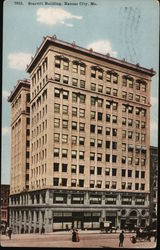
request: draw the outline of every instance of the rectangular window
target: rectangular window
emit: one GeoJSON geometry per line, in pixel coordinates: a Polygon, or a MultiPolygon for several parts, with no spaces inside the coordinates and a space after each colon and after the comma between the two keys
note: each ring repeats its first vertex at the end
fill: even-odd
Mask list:
{"type": "Polygon", "coordinates": [[[85,103],[85,100],[86,96],[81,94],[80,95],[80,103],[85,103]]]}
{"type": "Polygon", "coordinates": [[[79,172],[80,174],[84,174],[84,165],[79,165],[79,172]]]}
{"type": "Polygon", "coordinates": [[[63,82],[64,84],[68,84],[69,80],[69,77],[67,76],[63,76],[63,82]]]}
{"type": "Polygon", "coordinates": [[[80,65],[80,73],[81,75],[85,75],[85,71],[86,67],[82,65],[80,65]]]}
{"type": "Polygon", "coordinates": [[[84,145],[85,143],[85,138],[84,137],[80,137],[79,140],[79,145],[84,145]]]}
{"type": "Polygon", "coordinates": [[[128,99],[131,100],[133,100],[133,93],[129,93],[128,95],[128,99]]]}
{"type": "Polygon", "coordinates": [[[91,87],[89,88],[93,91],[96,91],[96,84],[92,83],[91,82],[91,87]]]}
{"type": "Polygon", "coordinates": [[[84,153],[85,152],[81,151],[79,153],[79,159],[85,160],[84,159],[84,153]]]}
{"type": "Polygon", "coordinates": [[[93,166],[91,166],[90,169],[90,175],[94,175],[95,171],[95,167],[93,166]]]}
{"type": "Polygon", "coordinates": [[[98,112],[98,117],[96,118],[100,121],[102,121],[102,115],[104,115],[100,112],[98,112]]]}
{"type": "Polygon", "coordinates": [[[68,143],[68,135],[62,134],[62,143],[68,143]]]}
{"type": "Polygon", "coordinates": [[[84,132],[85,130],[85,124],[83,123],[79,123],[79,130],[80,132],[84,132]]]}
{"type": "Polygon", "coordinates": [[[72,81],[72,86],[77,87],[78,85],[78,79],[73,78],[72,81]]]}
{"type": "Polygon", "coordinates": [[[59,171],[59,163],[54,163],[53,170],[55,172],[59,171]]]}
{"type": "Polygon", "coordinates": [[[127,92],[122,91],[122,98],[126,99],[127,97],[127,92]]]}
{"type": "Polygon", "coordinates": [[[68,91],[63,91],[63,99],[68,99],[69,95],[68,91]]]}
{"type": "Polygon", "coordinates": [[[98,153],[97,156],[97,161],[102,161],[102,154],[98,153]]]}
{"type": "Polygon", "coordinates": [[[111,130],[108,126],[106,129],[106,135],[110,135],[110,132],[111,130]]]}
{"type": "Polygon", "coordinates": [[[108,71],[107,70],[106,77],[107,82],[111,82],[111,73],[112,72],[108,71]]]}
{"type": "Polygon", "coordinates": [[[60,134],[56,133],[54,135],[54,142],[59,142],[60,140],[60,134]]]}
{"type": "Polygon", "coordinates": [[[98,85],[98,92],[101,93],[103,92],[103,85],[98,85]]]}
{"type": "Polygon", "coordinates": [[[72,136],[72,145],[77,145],[77,136],[72,136]]]}
{"type": "Polygon", "coordinates": [[[55,62],[55,66],[56,68],[60,68],[61,60],[60,59],[56,59],[55,62]]]}
{"type": "Polygon", "coordinates": [[[102,107],[103,105],[103,100],[102,99],[98,99],[98,107],[102,107]]]}
{"type": "Polygon", "coordinates": [[[76,165],[72,165],[71,167],[71,171],[72,173],[76,173],[77,166],[76,165]]]}
{"type": "Polygon", "coordinates": [[[95,147],[95,139],[90,139],[90,146],[95,147]]]}
{"type": "Polygon", "coordinates": [[[105,170],[105,174],[106,176],[110,176],[110,168],[106,168],[105,170]]]}
{"type": "Polygon", "coordinates": [[[118,96],[118,90],[117,89],[113,89],[113,96],[118,96]]]}
{"type": "Polygon", "coordinates": [[[107,114],[106,115],[106,122],[110,122],[110,118],[111,116],[107,114]]]}
{"type": "Polygon", "coordinates": [[[59,98],[60,96],[60,90],[59,89],[55,89],[54,94],[55,97],[59,98]]]}
{"type": "Polygon", "coordinates": [[[72,102],[77,102],[78,97],[76,93],[72,93],[72,102]]]}
{"type": "Polygon", "coordinates": [[[77,130],[77,122],[72,122],[72,130],[77,130]]]}
{"type": "Polygon", "coordinates": [[[77,157],[77,151],[73,150],[72,149],[71,156],[72,154],[72,159],[76,159],[77,157]]]}
{"type": "Polygon", "coordinates": [[[110,96],[111,92],[111,88],[107,87],[106,88],[106,94],[109,94],[110,96]]]}
{"type": "Polygon", "coordinates": [[[68,129],[68,121],[66,120],[62,120],[62,128],[67,129],[68,129]]]}
{"type": "Polygon", "coordinates": [[[117,123],[117,116],[112,115],[114,116],[112,116],[112,121],[113,123],[117,123]]]}
{"type": "Polygon", "coordinates": [[[124,169],[122,169],[122,177],[125,177],[126,175],[126,170],[124,169]]]}
{"type": "Polygon", "coordinates": [[[98,79],[102,80],[103,78],[103,72],[102,71],[98,71],[98,79]]]}
{"type": "Polygon", "coordinates": [[[96,70],[95,69],[91,69],[91,77],[96,78],[96,70]]]}
{"type": "Polygon", "coordinates": [[[113,168],[112,169],[112,176],[116,176],[117,174],[117,169],[113,168]]]}
{"type": "Polygon", "coordinates": [[[67,164],[62,164],[62,172],[67,172],[67,164]]]}
{"type": "Polygon", "coordinates": [[[84,80],[80,80],[80,88],[85,88],[85,81],[84,80]]]}
{"type": "Polygon", "coordinates": [[[98,126],[97,128],[97,132],[98,134],[102,134],[102,131],[103,127],[102,126],[98,126]]]}
{"type": "Polygon", "coordinates": [[[67,186],[67,179],[66,178],[62,178],[62,186],[67,186]]]}
{"type": "Polygon", "coordinates": [[[55,81],[60,82],[60,74],[55,74],[55,81]]]}
{"type": "Polygon", "coordinates": [[[59,184],[59,178],[53,178],[53,186],[58,186],[59,184]]]}
{"type": "Polygon", "coordinates": [[[54,106],[54,112],[56,113],[60,113],[60,104],[55,103],[54,106]]]}
{"type": "Polygon", "coordinates": [[[68,114],[68,106],[64,105],[62,107],[62,113],[64,114],[68,114]]]}
{"type": "Polygon", "coordinates": [[[74,73],[78,73],[78,64],[73,64],[73,71],[74,73]]]}
{"type": "Polygon", "coordinates": [[[62,157],[67,158],[68,152],[68,150],[66,149],[62,149],[62,157]]]}
{"type": "Polygon", "coordinates": [[[77,116],[77,108],[73,107],[72,108],[72,116],[77,116]]]}
{"type": "Polygon", "coordinates": [[[93,161],[95,160],[95,153],[90,153],[90,160],[93,161]]]}
{"type": "Polygon", "coordinates": [[[83,118],[85,117],[85,110],[83,109],[79,109],[79,116],[83,118]]]}
{"type": "Polygon", "coordinates": [[[63,68],[64,70],[68,70],[69,68],[69,61],[63,61],[63,68]]]}
{"type": "Polygon", "coordinates": [[[59,128],[60,126],[60,119],[54,118],[54,128],[59,128]]]}
{"type": "Polygon", "coordinates": [[[95,133],[95,125],[92,125],[91,123],[90,127],[90,131],[91,133],[95,133]]]}

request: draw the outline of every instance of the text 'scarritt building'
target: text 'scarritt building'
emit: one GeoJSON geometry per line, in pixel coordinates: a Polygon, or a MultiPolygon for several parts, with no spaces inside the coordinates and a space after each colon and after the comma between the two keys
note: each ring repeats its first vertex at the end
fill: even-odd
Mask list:
{"type": "Polygon", "coordinates": [[[122,228],[128,223],[144,226],[149,222],[149,189],[150,185],[149,178],[150,155],[149,151],[150,143],[150,91],[151,77],[155,75],[154,69],[148,69],[129,63],[124,60],[120,60],[104,55],[80,47],[73,43],[72,44],[59,40],[55,37],[46,36],[26,69],[30,76],[30,155],[29,178],[29,190],[25,191],[20,194],[16,193],[10,196],[10,211],[11,217],[10,222],[16,231],[23,231],[38,232],[43,224],[47,232],[55,230],[65,229],[66,225],[83,229],[100,228],[100,221],[111,220],[113,225],[122,228]],[[15,200],[19,198],[19,203],[15,200]]]}

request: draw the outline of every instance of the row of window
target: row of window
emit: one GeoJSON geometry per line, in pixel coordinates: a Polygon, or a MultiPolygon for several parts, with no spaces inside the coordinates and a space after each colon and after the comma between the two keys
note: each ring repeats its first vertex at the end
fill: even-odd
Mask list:
{"type": "MultiPolygon", "coordinates": [[[[123,139],[128,137],[128,139],[133,139],[134,133],[135,135],[135,140],[138,141],[144,142],[146,141],[146,134],[142,133],[141,134],[137,132],[135,134],[134,131],[122,130],[122,137],[123,139]]],[[[71,128],[74,132],[75,129],[76,131],[78,130],[81,132],[85,132],[85,123],[79,123],[74,121],[73,120],[71,124],[71,128]]],[[[97,134],[103,134],[103,126],[97,126],[93,124],[91,124],[90,127],[90,133],[94,133],[94,135],[97,131],[97,134]]],[[[61,126],[60,119],[56,118],[54,120],[54,128],[60,128],[61,126]]],[[[62,127],[63,129],[67,129],[69,128],[68,124],[68,120],[64,120],[63,118],[62,123],[62,127]]],[[[117,129],[113,128],[112,130],[112,134],[113,136],[117,136],[117,129]]],[[[113,123],[117,123],[117,118],[116,116],[112,116],[112,121],[113,123]]],[[[128,120],[128,125],[131,126],[133,125],[133,120],[131,119],[128,120]]],[[[107,127],[106,130],[106,135],[110,135],[110,128],[107,127]]],[[[125,121],[122,117],[122,124],[125,125],[126,125],[126,119],[125,121]]],[[[110,116],[106,115],[107,121],[110,121],[110,116]]],[[[57,133],[56,132],[57,141],[59,140],[58,137],[57,133]]],[[[146,125],[145,124],[141,125],[142,126],[146,125]]],[[[67,139],[66,143],[68,141],[67,139]]]]}
{"type": "MultiPolygon", "coordinates": [[[[121,96],[122,98],[127,99],[127,93],[128,95],[128,100],[135,100],[136,102],[140,102],[144,104],[146,103],[146,96],[141,96],[137,94],[136,94],[134,98],[134,94],[130,92],[122,91],[121,96]]],[[[74,87],[78,87],[84,89],[86,88],[86,81],[79,79],[81,80],[75,79],[77,78],[72,78],[72,86],[74,87]]],[[[93,91],[101,93],[104,93],[104,86],[100,84],[96,85],[96,83],[91,83],[90,86],[90,90],[93,91]]],[[[69,84],[69,76],[67,76],[63,75],[62,79],[62,83],[65,84],[69,84]]],[[[55,74],[55,81],[61,83],[61,75],[59,74],[55,74]]],[[[111,95],[111,87],[106,86],[105,90],[105,94],[111,95]]],[[[118,96],[118,89],[114,88],[113,87],[112,94],[114,96],[118,96]]],[[[143,91],[146,92],[146,89],[145,91],[143,87],[143,91]]],[[[124,84],[123,86],[125,86],[124,84]]]]}
{"type": "MultiPolygon", "coordinates": [[[[78,154],[76,150],[72,150],[71,153],[71,157],[72,159],[76,159],[79,158],[80,160],[84,160],[85,158],[85,152],[83,151],[79,151],[79,156],[78,158],[78,154]]],[[[105,160],[106,162],[111,163],[109,162],[116,163],[117,161],[117,155],[115,155],[105,154],[105,160]]],[[[123,155],[121,160],[122,164],[124,164],[128,163],[128,165],[132,165],[133,163],[134,158],[131,156],[128,157],[124,156],[123,155]]],[[[137,158],[136,156],[135,161],[135,165],[140,165],[141,162],[141,166],[145,166],[146,162],[146,159],[144,158],[137,158]]],[[[68,158],[68,149],[62,149],[61,153],[61,157],[64,158],[68,158]]],[[[54,152],[53,153],[54,157],[60,157],[60,148],[54,148],[54,152]]],[[[96,156],[95,152],[90,152],[90,161],[94,161],[96,160],[96,156]]],[[[101,153],[97,153],[97,161],[102,161],[104,157],[104,155],[101,153]]]]}
{"type": "Polygon", "coordinates": [[[38,82],[36,81],[40,81],[39,80],[46,71],[48,67],[48,58],[46,57],[43,61],[41,65],[40,65],[32,78],[32,86],[33,86],[38,82]]]}
{"type": "MultiPolygon", "coordinates": [[[[68,179],[66,178],[62,178],[60,183],[60,179],[58,177],[54,177],[56,178],[53,178],[53,186],[67,186],[67,183],[68,179]]],[[[80,187],[84,187],[85,180],[83,179],[79,179],[77,183],[77,179],[71,179],[71,187],[75,187],[79,186],[80,187]]],[[[115,181],[109,182],[111,181],[106,181],[105,184],[105,188],[108,189],[116,189],[117,187],[117,182],[115,181]]],[[[94,180],[90,180],[90,188],[102,188],[102,182],[101,180],[97,180],[97,184],[95,186],[95,182],[94,180]]],[[[134,189],[132,187],[132,183],[128,183],[122,182],[121,187],[122,189],[126,189],[130,190],[134,189]]],[[[145,184],[143,183],[135,183],[135,190],[145,190],[145,184]]]]}
{"type": "MultiPolygon", "coordinates": [[[[75,165],[71,165],[71,173],[77,173],[77,171],[78,169],[80,174],[84,174],[85,167],[83,166],[85,165],[78,165],[80,166],[75,165]]],[[[95,173],[98,175],[102,175],[103,168],[101,167],[99,167],[95,168],[94,166],[90,166],[90,175],[95,175],[95,173]],[[96,172],[95,171],[96,168],[96,172]]],[[[105,175],[108,176],[117,176],[117,169],[115,168],[110,168],[106,167],[105,170],[105,175]]],[[[122,169],[121,172],[121,176],[124,177],[133,177],[132,173],[134,172],[131,170],[122,169]],[[128,172],[128,176],[127,174],[128,172]]],[[[135,178],[140,178],[144,179],[145,177],[145,171],[140,171],[136,170],[135,173],[135,178]]],[[[60,164],[58,163],[54,163],[53,166],[53,171],[55,172],[59,172],[60,170],[60,164]]],[[[61,170],[63,172],[67,172],[68,170],[68,164],[64,163],[62,163],[61,170]]]]}
{"type": "MultiPolygon", "coordinates": [[[[107,82],[112,82],[116,84],[118,83],[118,79],[119,77],[118,73],[114,72],[110,70],[105,71],[99,67],[93,66],[91,68],[90,75],[92,78],[96,78],[100,80],[102,80],[105,78],[107,82]],[[104,73],[104,71],[105,72],[105,76],[104,73]]],[[[86,65],[77,61],[72,63],[72,72],[75,73],[82,75],[85,75],[86,73],[86,65]]],[[[55,68],[66,70],[69,70],[69,60],[67,59],[64,60],[60,58],[56,58],[55,61],[55,68]]],[[[133,77],[127,76],[128,75],[123,75],[122,77],[123,81],[122,82],[122,86],[127,86],[127,85],[131,88],[133,88],[133,85],[134,81],[133,77]]],[[[136,90],[140,90],[140,86],[143,92],[147,91],[146,90],[146,82],[142,80],[137,80],[135,84],[136,86],[136,90]]]]}
{"type": "MultiPolygon", "coordinates": [[[[96,106],[96,102],[98,107],[103,107],[103,102],[105,102],[105,100],[95,97],[91,96],[90,98],[90,102],[91,106],[96,106]]],[[[80,94],[81,93],[76,93],[72,92],[72,102],[77,102],[79,96],[80,103],[85,103],[86,95],[80,94]]],[[[117,111],[118,109],[118,103],[116,102],[106,100],[106,109],[110,109],[112,107],[113,110],[117,111]]],[[[131,114],[134,112],[134,108],[133,106],[129,106],[125,104],[123,104],[122,107],[122,112],[127,112],[131,114]]],[[[136,115],[140,115],[140,113],[142,117],[145,117],[146,115],[146,109],[141,108],[137,107],[135,107],[135,113],[136,115]]],[[[69,97],[69,92],[67,91],[63,91],[63,97],[64,99],[68,99],[69,97]],[[64,94],[65,92],[65,96],[64,94]]],[[[61,91],[59,89],[55,89],[55,97],[60,98],[60,93],[61,91]]]]}

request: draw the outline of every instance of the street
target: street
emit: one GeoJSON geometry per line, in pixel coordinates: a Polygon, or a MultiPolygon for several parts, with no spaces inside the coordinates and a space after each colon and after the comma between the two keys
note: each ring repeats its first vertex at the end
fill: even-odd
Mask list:
{"type": "MultiPolygon", "coordinates": [[[[2,235],[1,238],[1,246],[6,247],[41,247],[64,248],[108,248],[106,247],[113,248],[119,248],[119,233],[106,234],[99,231],[79,231],[80,242],[72,242],[72,232],[57,232],[45,234],[41,235],[42,234],[12,234],[12,236],[11,241],[6,235],[2,235]]],[[[125,237],[124,241],[123,248],[147,248],[145,249],[157,247],[155,241],[154,243],[154,238],[151,238],[151,242],[147,241],[142,241],[135,244],[134,244],[130,241],[130,237],[135,234],[131,233],[125,233],[125,237]]]]}

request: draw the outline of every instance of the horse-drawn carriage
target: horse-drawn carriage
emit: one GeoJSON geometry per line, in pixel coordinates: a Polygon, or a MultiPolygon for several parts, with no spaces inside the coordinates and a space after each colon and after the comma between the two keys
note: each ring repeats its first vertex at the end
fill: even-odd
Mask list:
{"type": "Polygon", "coordinates": [[[114,233],[116,233],[118,227],[112,226],[112,222],[110,221],[103,221],[105,222],[101,222],[100,225],[101,232],[110,233],[116,232],[114,233]]]}
{"type": "Polygon", "coordinates": [[[139,241],[151,241],[151,237],[156,237],[156,230],[151,230],[153,229],[147,228],[143,229],[137,228],[136,233],[136,235],[131,237],[131,239],[130,237],[132,243],[135,243],[139,241]]]}

